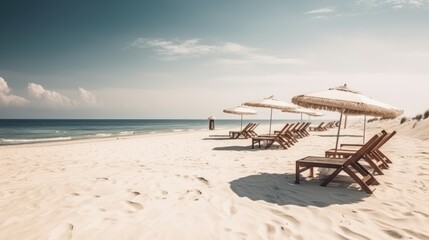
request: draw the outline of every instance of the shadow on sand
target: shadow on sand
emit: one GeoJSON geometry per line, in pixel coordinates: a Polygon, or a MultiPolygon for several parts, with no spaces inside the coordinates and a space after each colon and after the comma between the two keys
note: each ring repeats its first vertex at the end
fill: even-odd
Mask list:
{"type": "Polygon", "coordinates": [[[202,140],[216,140],[214,141],[219,140],[235,140],[228,137],[218,137],[214,138],[210,137],[208,138],[202,138],[202,140]]]}
{"type": "Polygon", "coordinates": [[[262,173],[258,175],[252,175],[234,180],[230,184],[230,188],[240,197],[246,197],[254,201],[263,201],[279,205],[313,206],[324,207],[335,204],[347,204],[356,203],[361,201],[370,195],[358,189],[346,187],[350,184],[350,179],[346,179],[342,182],[337,181],[334,183],[340,183],[341,186],[329,187],[324,187],[320,186],[321,181],[317,178],[310,181],[302,179],[301,184],[294,184],[295,174],[278,174],[262,173]]]}
{"type": "Polygon", "coordinates": [[[231,136],[228,135],[209,135],[209,137],[201,139],[204,140],[235,140],[229,137],[231,136]]]}
{"type": "MultiPolygon", "coordinates": [[[[349,137],[362,138],[362,135],[341,135],[338,137],[342,138],[340,137],[349,137]]],[[[337,137],[337,135],[316,135],[314,136],[323,137],[337,137]]]]}
{"type": "Polygon", "coordinates": [[[225,146],[223,147],[217,147],[213,148],[213,150],[220,151],[254,151],[258,150],[257,148],[253,149],[252,150],[251,146],[225,146]]]}

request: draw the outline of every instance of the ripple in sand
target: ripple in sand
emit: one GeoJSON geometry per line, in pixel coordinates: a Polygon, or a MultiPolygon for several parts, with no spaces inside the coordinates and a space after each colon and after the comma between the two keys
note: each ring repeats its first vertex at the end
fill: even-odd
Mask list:
{"type": "Polygon", "coordinates": [[[132,192],[131,193],[135,196],[140,195],[140,192],[134,191],[132,192]]]}
{"type": "Polygon", "coordinates": [[[389,235],[389,236],[394,238],[399,239],[403,238],[403,236],[397,232],[393,230],[385,230],[383,231],[389,235]]]}
{"type": "Polygon", "coordinates": [[[371,239],[361,234],[351,230],[349,228],[342,226],[340,226],[340,227],[347,237],[348,238],[365,239],[371,239]]]}
{"type": "Polygon", "coordinates": [[[203,177],[197,177],[197,179],[207,185],[209,185],[209,181],[203,177]]]}
{"type": "Polygon", "coordinates": [[[143,209],[143,205],[139,203],[131,201],[128,200],[127,203],[131,206],[137,210],[141,210],[143,209]]]}
{"type": "Polygon", "coordinates": [[[72,234],[74,227],[72,224],[69,223],[65,225],[60,225],[52,230],[49,234],[48,239],[72,239],[72,234]]]}

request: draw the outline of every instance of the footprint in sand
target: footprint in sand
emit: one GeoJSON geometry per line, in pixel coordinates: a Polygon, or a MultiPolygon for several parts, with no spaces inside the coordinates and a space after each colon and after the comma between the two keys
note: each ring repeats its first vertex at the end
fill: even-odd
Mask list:
{"type": "Polygon", "coordinates": [[[127,203],[135,209],[137,210],[141,210],[143,209],[143,205],[139,203],[131,201],[128,200],[127,203]]]}
{"type": "Polygon", "coordinates": [[[199,195],[202,195],[202,192],[200,190],[196,189],[192,190],[187,190],[186,194],[187,192],[187,194],[190,193],[195,193],[199,195]]]}
{"type": "Polygon", "coordinates": [[[276,232],[275,227],[274,225],[270,224],[266,223],[268,224],[265,224],[266,229],[268,234],[272,235],[273,234],[276,232]]]}
{"type": "Polygon", "coordinates": [[[134,191],[130,192],[135,196],[141,195],[140,194],[140,192],[134,191]]]}
{"type": "Polygon", "coordinates": [[[271,212],[275,215],[279,217],[284,219],[289,222],[293,225],[296,226],[300,225],[300,223],[296,218],[291,215],[289,215],[285,212],[275,209],[271,209],[271,212]]]}
{"type": "Polygon", "coordinates": [[[48,239],[56,240],[59,239],[64,240],[68,239],[72,239],[72,232],[74,227],[72,224],[68,223],[68,224],[58,226],[49,232],[48,239]]]}
{"type": "Polygon", "coordinates": [[[203,177],[196,177],[198,180],[207,185],[209,185],[209,181],[203,177]]]}
{"type": "Polygon", "coordinates": [[[161,199],[165,200],[167,198],[168,192],[169,191],[161,190],[157,190],[156,195],[155,194],[156,199],[161,199]]]}
{"type": "MultiPolygon", "coordinates": [[[[199,199],[199,196],[203,195],[201,191],[197,189],[192,189],[194,190],[188,190],[186,191],[186,195],[187,195],[189,199],[196,201],[200,200],[199,199]]],[[[184,198],[179,198],[182,199],[184,198]]]]}
{"type": "Polygon", "coordinates": [[[230,206],[229,210],[231,215],[233,215],[237,213],[238,211],[236,207],[232,206],[230,206]]]}

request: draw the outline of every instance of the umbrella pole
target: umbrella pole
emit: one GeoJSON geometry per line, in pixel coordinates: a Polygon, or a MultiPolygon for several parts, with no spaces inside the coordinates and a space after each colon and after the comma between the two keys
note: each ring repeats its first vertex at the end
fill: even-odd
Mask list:
{"type": "Polygon", "coordinates": [[[242,123],[243,115],[241,115],[241,132],[242,130],[242,123]]]}
{"type": "Polygon", "coordinates": [[[339,139],[340,132],[341,126],[342,121],[343,111],[341,111],[340,118],[340,123],[338,129],[337,137],[336,142],[335,153],[337,152],[339,139]]]}
{"type": "Polygon", "coordinates": [[[348,116],[346,113],[345,118],[344,125],[344,129],[346,129],[347,125],[347,120],[348,116]]]}
{"type": "Polygon", "coordinates": [[[364,115],[364,125],[363,140],[363,145],[365,143],[366,129],[366,115],[364,115]]]}
{"type": "Polygon", "coordinates": [[[301,115],[301,121],[302,123],[303,114],[302,112],[301,115]]]}
{"type": "Polygon", "coordinates": [[[272,115],[272,109],[271,107],[270,119],[269,132],[269,136],[271,133],[271,129],[272,115]]]}

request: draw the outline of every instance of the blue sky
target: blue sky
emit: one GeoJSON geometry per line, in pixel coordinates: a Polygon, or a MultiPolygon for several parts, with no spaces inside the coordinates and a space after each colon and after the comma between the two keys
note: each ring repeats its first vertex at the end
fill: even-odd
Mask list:
{"type": "MultiPolygon", "coordinates": [[[[429,67],[429,0],[281,1],[196,1],[2,1],[2,12],[0,18],[0,109],[2,118],[205,118],[211,114],[221,118],[235,118],[222,113],[222,109],[245,102],[273,95],[288,102],[295,95],[329,88],[344,84],[367,95],[405,110],[405,114],[411,116],[429,109],[429,67]]],[[[264,118],[266,110],[258,109],[261,114],[255,117],[264,118]]],[[[292,115],[275,114],[279,118],[287,118],[292,115]]]]}

